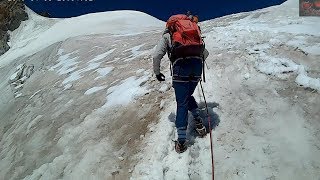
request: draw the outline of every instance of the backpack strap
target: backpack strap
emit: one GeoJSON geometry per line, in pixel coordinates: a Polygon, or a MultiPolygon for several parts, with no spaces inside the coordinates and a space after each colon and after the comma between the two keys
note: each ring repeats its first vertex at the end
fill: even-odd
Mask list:
{"type": "Polygon", "coordinates": [[[167,28],[166,28],[163,33],[164,36],[166,33],[170,33],[169,29],[167,28]]]}
{"type": "MultiPolygon", "coordinates": [[[[173,76],[173,72],[172,67],[173,63],[172,65],[171,54],[171,50],[172,44],[171,44],[171,46],[171,48],[169,44],[167,44],[167,47],[166,47],[169,60],[170,60],[170,72],[171,76],[173,76]]],[[[163,37],[165,34],[169,34],[170,38],[170,44],[171,42],[172,43],[172,35],[171,31],[170,31],[167,27],[163,33],[163,37]]]]}
{"type": "Polygon", "coordinates": [[[168,29],[166,29],[163,34],[163,35],[168,34],[169,34],[170,38],[170,42],[171,44],[169,45],[168,43],[166,48],[167,49],[168,57],[172,64],[173,59],[172,61],[171,55],[173,44],[172,46],[172,32],[168,29]],[[169,46],[171,45],[171,47],[169,46]]]}

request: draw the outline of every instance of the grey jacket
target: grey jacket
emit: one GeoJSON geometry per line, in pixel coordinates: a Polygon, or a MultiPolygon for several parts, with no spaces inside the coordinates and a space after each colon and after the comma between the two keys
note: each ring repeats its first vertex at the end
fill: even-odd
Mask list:
{"type": "MultiPolygon", "coordinates": [[[[153,54],[153,68],[154,72],[156,75],[160,74],[160,66],[161,60],[166,53],[167,53],[168,49],[171,49],[171,41],[170,34],[165,30],[163,35],[162,36],[162,37],[158,43],[155,50],[153,54]]],[[[208,57],[209,53],[207,49],[205,49],[203,53],[205,59],[208,57]]]]}

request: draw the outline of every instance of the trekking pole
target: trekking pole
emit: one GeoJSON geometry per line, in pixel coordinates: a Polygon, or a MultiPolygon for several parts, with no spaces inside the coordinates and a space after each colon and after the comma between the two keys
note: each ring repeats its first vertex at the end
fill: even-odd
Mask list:
{"type": "Polygon", "coordinates": [[[202,82],[200,79],[200,84],[204,100],[205,104],[206,111],[208,119],[209,128],[210,140],[211,153],[212,169],[212,180],[214,180],[214,165],[213,150],[212,138],[211,125],[211,120],[209,114],[208,107],[205,96],[202,84],[202,82]]]}

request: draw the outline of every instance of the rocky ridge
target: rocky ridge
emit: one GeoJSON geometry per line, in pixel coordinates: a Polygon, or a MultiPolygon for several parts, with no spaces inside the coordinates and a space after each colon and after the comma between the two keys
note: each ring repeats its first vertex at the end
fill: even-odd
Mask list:
{"type": "Polygon", "coordinates": [[[0,0],[0,55],[4,54],[5,52],[9,50],[10,47],[8,43],[9,39],[9,36],[8,31],[12,31],[19,27],[19,25],[22,23],[20,22],[28,19],[28,15],[25,11],[25,6],[23,2],[24,1],[16,1],[0,0]]]}

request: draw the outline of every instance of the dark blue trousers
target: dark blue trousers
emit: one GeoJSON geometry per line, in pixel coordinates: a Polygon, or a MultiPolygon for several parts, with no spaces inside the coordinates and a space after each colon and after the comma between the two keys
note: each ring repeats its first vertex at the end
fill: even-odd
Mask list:
{"type": "Polygon", "coordinates": [[[202,60],[195,58],[193,59],[189,59],[181,60],[175,63],[173,67],[173,87],[175,91],[176,101],[177,105],[176,120],[175,124],[177,129],[178,137],[178,141],[182,141],[186,140],[186,132],[188,124],[188,111],[191,111],[194,117],[199,116],[199,112],[198,105],[193,96],[192,96],[194,92],[201,77],[202,71],[202,60]]]}

